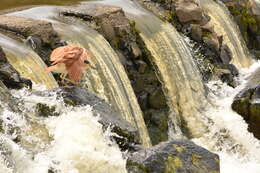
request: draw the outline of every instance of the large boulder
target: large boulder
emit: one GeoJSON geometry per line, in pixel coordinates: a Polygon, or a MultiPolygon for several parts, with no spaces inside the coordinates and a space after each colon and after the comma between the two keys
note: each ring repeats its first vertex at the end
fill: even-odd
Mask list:
{"type": "Polygon", "coordinates": [[[190,21],[201,22],[203,19],[203,14],[202,10],[198,4],[193,0],[178,0],[176,3],[176,13],[178,17],[181,22],[192,22],[190,21]]]}
{"type": "Polygon", "coordinates": [[[220,171],[219,163],[219,159],[218,155],[214,154],[203,148],[187,140],[174,140],[172,141],[164,142],[157,145],[151,148],[147,149],[142,149],[132,154],[128,157],[127,164],[127,169],[129,173],[219,173],[220,171]]]}
{"type": "Polygon", "coordinates": [[[14,89],[19,89],[27,86],[31,88],[32,84],[33,83],[29,80],[21,77],[17,71],[9,64],[5,54],[2,48],[0,46],[0,80],[4,83],[7,88],[14,89]]]}
{"type": "MultiPolygon", "coordinates": [[[[122,150],[126,150],[132,144],[140,144],[140,138],[137,130],[133,127],[126,121],[122,119],[120,114],[110,105],[102,99],[90,93],[85,90],[78,87],[68,86],[64,86],[66,87],[61,87],[53,90],[58,96],[58,97],[63,99],[66,104],[74,106],[90,105],[93,109],[94,115],[100,117],[99,121],[103,126],[105,131],[109,126],[112,132],[117,133],[113,137],[118,144],[122,150]]],[[[57,112],[55,112],[55,108],[42,104],[38,104],[36,112],[41,116],[45,116],[49,115],[58,116],[57,112]]],[[[54,92],[45,91],[41,92],[36,93],[36,94],[47,97],[54,92]]]]}
{"type": "Polygon", "coordinates": [[[245,88],[236,95],[232,104],[232,109],[238,113],[238,114],[242,115],[246,122],[248,123],[249,127],[249,131],[253,133],[256,138],[260,139],[260,67],[249,79],[249,80],[245,88]]]}
{"type": "Polygon", "coordinates": [[[13,38],[19,40],[24,41],[24,42],[29,44],[42,58],[48,62],[48,57],[52,50],[62,44],[63,44],[60,39],[57,33],[53,28],[51,23],[49,22],[28,18],[13,16],[0,16],[0,32],[13,38]]]}

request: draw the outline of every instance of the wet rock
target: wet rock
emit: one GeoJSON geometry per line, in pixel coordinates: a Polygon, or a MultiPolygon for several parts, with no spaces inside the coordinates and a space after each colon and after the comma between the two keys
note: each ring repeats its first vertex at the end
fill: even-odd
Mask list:
{"type": "Polygon", "coordinates": [[[51,23],[43,21],[28,18],[12,16],[0,16],[0,32],[1,32],[10,36],[14,38],[25,42],[31,46],[43,59],[47,61],[48,57],[52,50],[58,46],[61,42],[61,41],[57,33],[53,28],[51,23]]]}
{"type": "Polygon", "coordinates": [[[215,69],[215,73],[219,78],[222,82],[226,83],[230,86],[232,87],[236,87],[237,85],[236,81],[234,80],[234,76],[230,70],[228,69],[215,69]]]}
{"type": "Polygon", "coordinates": [[[199,22],[203,20],[203,15],[202,10],[196,2],[192,0],[178,0],[176,3],[176,13],[180,21],[185,23],[186,22],[190,22],[192,21],[199,22]]]}
{"type": "Polygon", "coordinates": [[[258,69],[249,79],[247,83],[245,88],[236,95],[232,104],[232,109],[242,116],[248,124],[249,126],[249,131],[253,133],[256,138],[260,139],[260,69],[258,69]]]}
{"type": "Polygon", "coordinates": [[[161,88],[157,88],[154,92],[150,94],[149,99],[149,104],[151,108],[159,109],[165,107],[167,105],[165,97],[161,88]]]}
{"type": "Polygon", "coordinates": [[[146,123],[147,128],[149,132],[151,140],[153,145],[155,145],[161,142],[162,141],[167,141],[168,139],[168,129],[169,115],[168,117],[169,112],[167,110],[149,109],[144,114],[144,119],[146,123]]]}
{"type": "Polygon", "coordinates": [[[21,77],[19,74],[8,62],[4,52],[2,48],[0,46],[0,79],[4,84],[7,88],[14,89],[20,89],[24,87],[28,87],[31,88],[32,86],[32,82],[29,80],[21,77]]]}
{"type": "Polygon", "coordinates": [[[125,56],[128,54],[135,58],[141,56],[141,52],[140,48],[136,45],[136,37],[132,29],[131,23],[126,17],[121,7],[97,4],[87,4],[69,8],[64,8],[59,12],[64,16],[70,16],[82,19],[91,27],[101,33],[110,43],[114,49],[122,50],[125,56]]]}
{"type": "Polygon", "coordinates": [[[191,27],[191,35],[192,39],[199,42],[202,41],[202,36],[203,34],[202,29],[199,25],[195,24],[192,24],[191,27]]]}
{"type": "Polygon", "coordinates": [[[127,164],[127,170],[132,173],[192,173],[220,173],[219,163],[219,159],[218,155],[210,152],[203,148],[196,145],[192,142],[185,140],[172,140],[174,141],[164,142],[159,144],[151,148],[147,149],[142,149],[132,154],[128,157],[127,164]]]}
{"type": "MultiPolygon", "coordinates": [[[[113,109],[113,107],[107,103],[102,99],[99,98],[93,94],[90,93],[78,87],[67,86],[65,87],[61,87],[53,91],[57,92],[58,96],[63,98],[65,103],[69,105],[75,106],[84,105],[90,105],[93,109],[94,116],[95,115],[100,117],[99,123],[100,122],[103,126],[105,131],[108,127],[111,127],[111,131],[117,134],[118,135],[113,136],[113,137],[118,144],[122,150],[124,150],[128,149],[129,145],[133,143],[133,144],[137,144],[140,143],[140,139],[138,133],[138,131],[127,122],[121,118],[121,115],[113,109]]],[[[42,93],[38,93],[42,95],[48,96],[48,92],[44,92],[42,93]]]]}
{"type": "Polygon", "coordinates": [[[224,65],[225,64],[229,64],[232,58],[232,53],[228,46],[226,44],[222,46],[220,52],[220,57],[224,65]]]}

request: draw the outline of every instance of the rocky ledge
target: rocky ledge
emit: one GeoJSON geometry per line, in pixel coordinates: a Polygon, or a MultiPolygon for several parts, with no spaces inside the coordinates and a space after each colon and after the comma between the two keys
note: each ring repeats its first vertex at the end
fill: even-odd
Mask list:
{"type": "Polygon", "coordinates": [[[19,40],[26,43],[30,45],[34,51],[40,55],[47,65],[48,63],[49,65],[49,58],[48,58],[52,50],[59,46],[59,45],[63,44],[60,39],[57,33],[53,28],[51,23],[39,20],[36,20],[28,18],[12,16],[0,16],[0,33],[2,33],[9,36],[14,39],[19,40]]]}
{"type": "Polygon", "coordinates": [[[250,76],[249,80],[245,88],[240,92],[236,95],[232,104],[232,109],[238,113],[238,114],[242,115],[246,122],[248,123],[249,127],[249,131],[253,133],[256,138],[260,139],[260,68],[251,76],[250,76]]]}

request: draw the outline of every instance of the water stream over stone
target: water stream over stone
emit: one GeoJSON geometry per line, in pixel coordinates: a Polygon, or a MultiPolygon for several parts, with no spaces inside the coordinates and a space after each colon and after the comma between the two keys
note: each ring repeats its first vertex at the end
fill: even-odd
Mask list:
{"type": "Polygon", "coordinates": [[[223,3],[219,1],[216,2],[212,0],[200,0],[198,1],[203,9],[211,18],[211,22],[218,32],[220,32],[223,36],[223,42],[228,45],[231,50],[233,57],[232,62],[238,69],[248,67],[253,64],[252,63],[249,52],[246,46],[245,42],[242,37],[238,27],[236,23],[234,22],[232,17],[230,13],[223,3]]]}

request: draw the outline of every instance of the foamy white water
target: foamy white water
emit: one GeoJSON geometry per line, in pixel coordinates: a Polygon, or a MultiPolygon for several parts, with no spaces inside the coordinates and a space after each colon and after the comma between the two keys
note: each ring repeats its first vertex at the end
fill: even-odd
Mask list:
{"type": "Polygon", "coordinates": [[[260,67],[260,62],[253,64],[249,69],[242,69],[241,74],[238,80],[240,84],[237,88],[232,88],[223,83],[219,81],[210,82],[208,85],[211,91],[211,95],[212,107],[207,110],[206,115],[209,119],[208,124],[209,132],[201,138],[197,139],[193,139],[193,141],[202,146],[208,149],[213,152],[217,153],[220,157],[221,173],[228,173],[232,172],[241,173],[260,173],[260,141],[255,138],[252,133],[249,133],[247,129],[248,127],[247,123],[243,120],[242,116],[239,115],[231,109],[231,105],[235,96],[244,86],[246,82],[246,78],[255,70],[260,67]]]}
{"type": "Polygon", "coordinates": [[[21,128],[21,140],[18,144],[12,141],[12,135],[6,134],[0,134],[0,143],[1,147],[0,156],[0,173],[46,173],[50,170],[61,173],[120,173],[126,173],[125,165],[126,161],[123,157],[118,146],[109,138],[110,133],[103,133],[102,126],[98,121],[99,117],[93,116],[91,106],[75,107],[66,107],[62,100],[57,99],[55,92],[49,97],[43,97],[35,95],[25,89],[22,90],[12,91],[13,95],[23,100],[25,104],[21,107],[23,111],[31,115],[19,119],[24,121],[19,121],[11,117],[21,117],[21,115],[4,111],[0,116],[2,120],[6,119],[10,121],[5,123],[7,128],[8,123],[13,126],[21,128]],[[60,113],[60,116],[47,118],[34,116],[33,113],[37,103],[43,103],[48,105],[57,107],[56,111],[60,113]],[[8,116],[10,118],[4,118],[8,116]]]}

